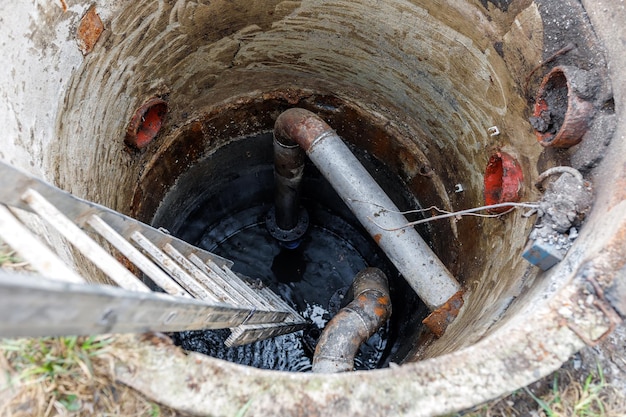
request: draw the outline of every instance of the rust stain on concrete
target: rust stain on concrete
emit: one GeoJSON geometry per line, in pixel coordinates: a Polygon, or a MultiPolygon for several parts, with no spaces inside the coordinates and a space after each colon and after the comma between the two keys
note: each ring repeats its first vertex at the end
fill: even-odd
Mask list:
{"type": "Polygon", "coordinates": [[[99,38],[104,30],[104,26],[99,16],[96,12],[96,8],[93,4],[83,17],[78,28],[76,37],[79,48],[84,55],[89,54],[93,49],[99,38]]]}

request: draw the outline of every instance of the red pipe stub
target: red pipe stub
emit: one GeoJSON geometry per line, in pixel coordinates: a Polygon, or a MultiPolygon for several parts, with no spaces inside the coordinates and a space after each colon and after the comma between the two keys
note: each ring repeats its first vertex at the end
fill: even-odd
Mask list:
{"type": "Polygon", "coordinates": [[[556,66],[544,78],[539,89],[534,108],[533,115],[530,119],[538,141],[543,147],[568,148],[579,143],[590,126],[593,109],[593,104],[579,97],[573,89],[570,77],[574,71],[582,71],[574,67],[556,66]]]}
{"type": "Polygon", "coordinates": [[[163,124],[168,108],[167,103],[163,100],[154,96],[136,110],[126,130],[125,143],[129,146],[138,149],[143,149],[157,136],[163,124]]]}
{"type": "MultiPolygon", "coordinates": [[[[485,205],[491,205],[509,202],[518,202],[520,199],[520,192],[523,182],[523,172],[517,160],[510,155],[504,152],[497,152],[490,157],[487,165],[484,178],[484,187],[485,205]]],[[[506,206],[488,210],[492,213],[501,213],[511,208],[506,206]]]]}

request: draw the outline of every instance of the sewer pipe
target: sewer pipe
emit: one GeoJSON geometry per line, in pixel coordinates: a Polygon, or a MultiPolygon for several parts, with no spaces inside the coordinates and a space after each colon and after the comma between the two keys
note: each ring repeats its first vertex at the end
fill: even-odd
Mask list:
{"type": "Polygon", "coordinates": [[[352,285],[354,299],[331,319],[324,329],[317,344],[313,358],[312,371],[318,373],[334,373],[350,371],[354,370],[354,359],[361,345],[383,326],[392,314],[392,309],[387,279],[386,275],[379,268],[366,268],[356,275],[352,285]]]}
{"type": "Polygon", "coordinates": [[[284,144],[274,139],[273,143],[274,161],[274,206],[266,217],[266,226],[271,236],[280,242],[283,247],[290,249],[298,248],[301,238],[308,228],[308,214],[305,210],[300,208],[300,185],[302,180],[306,155],[300,146],[293,142],[284,144]]]}
{"type": "Polygon", "coordinates": [[[276,221],[277,226],[284,230],[291,230],[297,226],[299,218],[299,202],[300,186],[303,175],[304,167],[306,156],[300,147],[296,143],[286,144],[274,140],[274,163],[275,197],[276,221]]]}
{"type": "Polygon", "coordinates": [[[282,113],[275,122],[274,131],[275,141],[286,148],[297,143],[304,151],[349,208],[430,310],[436,310],[460,290],[460,285],[413,227],[401,228],[409,222],[343,142],[333,129],[319,117],[310,111],[294,107],[282,113]]]}

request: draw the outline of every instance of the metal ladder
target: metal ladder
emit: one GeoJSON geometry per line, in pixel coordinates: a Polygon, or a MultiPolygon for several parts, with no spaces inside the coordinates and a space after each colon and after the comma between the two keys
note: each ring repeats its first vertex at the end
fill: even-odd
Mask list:
{"type": "Polygon", "coordinates": [[[78,198],[0,161],[0,237],[41,274],[37,276],[0,271],[0,337],[44,336],[157,331],[173,331],[230,328],[232,333],[224,343],[228,346],[236,346],[296,331],[305,327],[306,321],[282,299],[266,287],[250,284],[249,279],[233,272],[231,261],[191,245],[170,235],[108,208],[78,198]],[[118,286],[90,284],[67,265],[31,232],[9,207],[25,210],[36,214],[68,241],[118,286]],[[100,236],[142,272],[154,284],[155,292],[85,232],[100,236]]]}

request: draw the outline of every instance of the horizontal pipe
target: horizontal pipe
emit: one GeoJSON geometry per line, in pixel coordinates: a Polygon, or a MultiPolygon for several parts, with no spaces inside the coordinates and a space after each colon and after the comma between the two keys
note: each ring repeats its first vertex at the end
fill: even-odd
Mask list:
{"type": "Polygon", "coordinates": [[[313,113],[303,109],[294,108],[283,112],[278,118],[275,124],[274,135],[278,142],[287,146],[295,142],[305,150],[310,159],[328,181],[364,227],[429,309],[435,310],[444,304],[461,289],[460,285],[413,227],[408,227],[398,230],[388,230],[406,225],[408,221],[396,206],[329,125],[313,113]]]}
{"type": "Polygon", "coordinates": [[[352,287],[354,298],[348,305],[340,310],[329,322],[324,329],[316,347],[313,359],[312,371],[318,373],[332,373],[352,371],[354,367],[354,359],[361,345],[385,324],[391,315],[392,309],[389,293],[387,278],[383,272],[376,268],[367,268],[357,274],[353,282],[352,287]]]}

